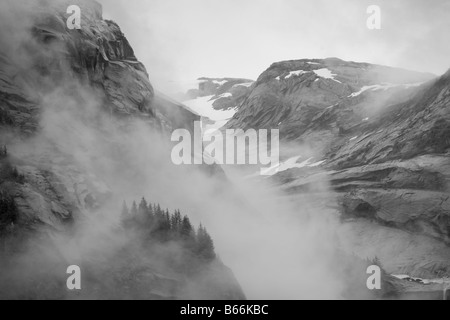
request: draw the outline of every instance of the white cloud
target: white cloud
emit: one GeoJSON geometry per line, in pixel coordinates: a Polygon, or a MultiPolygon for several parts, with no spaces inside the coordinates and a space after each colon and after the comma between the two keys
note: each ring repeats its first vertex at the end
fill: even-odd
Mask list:
{"type": "Polygon", "coordinates": [[[445,0],[435,0],[432,7],[427,0],[416,0],[380,1],[383,22],[381,31],[370,31],[366,27],[368,1],[342,0],[282,0],[278,1],[258,0],[191,0],[187,1],[171,0],[136,0],[132,1],[118,0],[101,0],[107,16],[118,22],[136,50],[136,54],[145,64],[155,85],[165,91],[172,91],[177,88],[175,82],[191,80],[201,76],[222,77],[226,76],[251,78],[255,79],[273,62],[288,59],[338,57],[348,60],[372,62],[443,74],[449,67],[450,42],[446,33],[450,29],[449,6],[445,0]]]}

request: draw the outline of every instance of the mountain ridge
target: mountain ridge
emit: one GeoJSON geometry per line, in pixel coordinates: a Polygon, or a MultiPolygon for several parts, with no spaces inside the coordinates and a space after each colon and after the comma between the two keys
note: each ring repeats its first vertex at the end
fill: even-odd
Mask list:
{"type": "Polygon", "coordinates": [[[226,126],[230,128],[280,128],[282,137],[290,140],[297,139],[301,134],[295,131],[305,126],[316,115],[321,111],[336,104],[366,87],[385,84],[400,84],[404,85],[431,80],[432,75],[413,72],[367,64],[348,62],[338,59],[304,59],[275,63],[260,75],[252,91],[238,108],[239,110],[226,126]]]}
{"type": "Polygon", "coordinates": [[[309,196],[318,198],[318,208],[337,205],[337,210],[343,222],[342,241],[363,258],[370,254],[379,258],[389,273],[414,275],[418,277],[438,278],[450,275],[449,229],[450,205],[448,196],[450,176],[448,161],[450,146],[449,115],[450,99],[450,72],[434,79],[428,74],[412,73],[414,81],[421,80],[416,84],[410,80],[411,73],[388,68],[389,73],[382,75],[386,69],[374,66],[367,77],[364,70],[351,71],[355,65],[336,59],[327,62],[316,58],[275,63],[258,78],[255,88],[225,128],[279,128],[287,151],[282,153],[282,162],[294,156],[294,164],[269,178],[294,199],[309,196]],[[314,193],[315,185],[330,184],[333,196],[314,193]],[[311,149],[315,151],[309,160],[303,161],[309,157],[300,153],[311,149]],[[326,67],[331,72],[318,74],[313,72],[326,67]],[[347,82],[345,73],[357,75],[354,79],[347,82]],[[380,83],[380,76],[384,76],[390,83],[380,83]],[[336,64],[345,74],[338,74],[336,64]],[[391,72],[400,73],[392,78],[391,72]],[[391,84],[400,79],[400,84],[391,84]]]}

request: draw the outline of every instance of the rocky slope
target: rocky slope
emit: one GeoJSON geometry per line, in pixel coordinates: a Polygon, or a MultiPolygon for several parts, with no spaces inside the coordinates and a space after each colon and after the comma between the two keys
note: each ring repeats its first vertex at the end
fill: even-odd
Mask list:
{"type": "Polygon", "coordinates": [[[37,4],[32,7],[23,7],[19,9],[34,22],[32,26],[24,25],[9,27],[16,30],[4,29],[2,33],[1,73],[2,89],[2,118],[6,123],[10,123],[26,132],[33,132],[38,126],[39,116],[37,108],[33,108],[27,100],[35,100],[46,91],[50,91],[55,86],[74,77],[81,82],[88,83],[111,113],[123,116],[134,115],[147,120],[154,125],[167,129],[171,129],[183,123],[177,119],[182,118],[186,124],[197,118],[180,105],[175,106],[170,102],[158,97],[149,81],[145,68],[136,58],[132,48],[116,23],[102,19],[101,5],[92,1],[82,1],[78,3],[82,12],[82,30],[68,30],[66,26],[67,14],[62,11],[70,5],[71,1],[59,1],[58,5],[54,3],[48,7],[42,8],[37,4]],[[17,39],[7,33],[16,31],[20,41],[12,45],[9,41],[17,39]],[[23,50],[24,56],[15,56],[16,50],[23,50]],[[38,88],[40,93],[36,94],[38,88]]]}
{"type": "MultiPolygon", "coordinates": [[[[3,4],[7,8],[1,12],[0,48],[0,145],[6,145],[9,153],[0,158],[0,192],[3,198],[12,199],[18,211],[15,216],[1,221],[1,235],[5,245],[2,254],[3,267],[2,281],[11,280],[14,288],[2,286],[1,297],[8,297],[8,291],[15,298],[46,298],[36,293],[36,286],[61,281],[51,278],[55,273],[64,274],[68,264],[73,264],[74,251],[78,252],[76,261],[100,266],[101,250],[95,246],[78,247],[89,238],[92,244],[118,241],[105,232],[112,222],[101,215],[114,210],[110,203],[120,201],[121,192],[144,183],[136,170],[146,168],[143,147],[135,148],[136,140],[147,134],[153,136],[148,140],[157,144],[157,137],[164,136],[176,128],[192,129],[193,122],[200,117],[155,91],[149,81],[146,69],[136,58],[132,48],[117,24],[103,19],[101,6],[93,1],[37,1],[33,3],[8,1],[3,4]],[[74,4],[80,6],[82,14],[82,29],[70,30],[66,27],[67,7],[74,4]],[[8,244],[17,252],[34,252],[30,255],[9,257],[8,244]],[[29,271],[26,266],[34,264],[36,268],[24,282],[17,280],[29,271]],[[103,234],[99,239],[93,241],[87,235],[103,234]],[[69,250],[66,244],[73,241],[79,244],[69,250]],[[19,177],[11,172],[13,167],[18,169],[19,177]],[[11,264],[19,271],[10,273],[11,264]],[[84,262],[83,250],[89,251],[84,262]],[[100,230],[92,230],[95,223],[100,230]],[[82,224],[83,233],[77,229],[82,224]],[[120,192],[118,184],[124,184],[120,192]]],[[[243,294],[232,273],[218,261],[209,267],[210,271],[187,282],[196,287],[196,297],[212,290],[216,298],[244,298],[243,294]]],[[[164,267],[148,269],[141,275],[169,290],[148,293],[151,298],[170,298],[189,297],[185,279],[180,275],[165,275],[164,267]],[[174,278],[180,278],[175,291],[168,289],[174,278]]],[[[62,292],[53,292],[50,297],[71,298],[62,292]]],[[[159,147],[159,156],[163,157],[167,148],[159,147]]],[[[107,251],[104,257],[110,257],[116,253],[107,251]]]]}
{"type": "Polygon", "coordinates": [[[202,129],[206,136],[211,135],[225,125],[235,114],[238,108],[251,91],[254,81],[246,79],[228,78],[200,78],[198,81],[198,88],[189,90],[182,100],[184,105],[190,110],[201,117],[202,129]]]}
{"type": "MultiPolygon", "coordinates": [[[[323,167],[329,170],[330,181],[334,189],[343,196],[342,200],[343,211],[351,216],[369,218],[385,225],[423,234],[440,240],[448,244],[449,235],[448,230],[449,199],[448,194],[449,167],[448,160],[449,137],[448,126],[448,94],[450,86],[447,74],[441,78],[426,85],[409,101],[390,107],[372,119],[361,124],[348,132],[337,135],[331,147],[324,155],[323,167]]],[[[335,106],[338,113],[341,106],[335,106]]],[[[317,117],[312,126],[318,123],[317,117]]]]}
{"type": "Polygon", "coordinates": [[[229,123],[228,127],[253,128],[279,128],[282,136],[287,139],[299,139],[313,119],[323,112],[331,109],[339,103],[344,102],[349,110],[342,114],[337,124],[341,130],[357,125],[356,121],[361,121],[369,116],[375,111],[384,105],[384,100],[390,98],[392,94],[401,91],[397,99],[401,100],[408,95],[403,89],[413,89],[417,85],[432,78],[432,75],[413,72],[363,63],[348,62],[333,58],[321,60],[311,59],[280,62],[274,64],[259,77],[251,92],[239,108],[239,111],[229,123]],[[364,107],[360,107],[361,93],[365,96],[364,107]],[[371,95],[376,95],[376,99],[367,99],[371,95]]]}
{"type": "Polygon", "coordinates": [[[338,59],[302,60],[276,63],[261,75],[251,92],[227,126],[242,128],[279,128],[289,154],[296,153],[292,164],[272,176],[273,181],[300,203],[306,197],[317,197],[317,207],[334,208],[340,215],[343,222],[341,230],[337,230],[344,247],[363,258],[378,257],[388,272],[426,278],[448,277],[450,273],[449,222],[450,212],[449,183],[450,173],[449,160],[450,72],[436,79],[429,75],[367,64],[345,62],[338,59]],[[329,193],[323,195],[316,186],[329,185],[329,193]],[[312,155],[305,156],[313,148],[312,155]]]}

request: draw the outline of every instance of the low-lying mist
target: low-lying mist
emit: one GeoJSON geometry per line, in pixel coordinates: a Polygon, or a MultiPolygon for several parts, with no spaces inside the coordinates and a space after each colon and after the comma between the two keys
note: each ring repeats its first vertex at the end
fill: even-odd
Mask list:
{"type": "MultiPolygon", "coordinates": [[[[43,112],[41,121],[42,131],[39,136],[11,146],[11,154],[26,163],[38,164],[44,170],[54,169],[64,176],[65,164],[60,162],[60,157],[69,159],[70,166],[74,166],[91,181],[93,189],[104,197],[95,210],[88,210],[76,219],[81,219],[74,240],[70,240],[70,245],[65,246],[63,241],[57,241],[59,248],[69,264],[76,264],[91,252],[98,254],[110,252],[120,240],[114,238],[113,228],[118,220],[123,200],[130,202],[144,196],[149,200],[171,209],[180,209],[191,217],[195,224],[203,223],[207,227],[216,243],[217,251],[224,263],[232,268],[249,298],[282,299],[317,298],[338,298],[343,285],[337,276],[333,260],[334,254],[333,229],[337,222],[326,212],[319,212],[306,196],[300,205],[286,200],[281,193],[260,179],[241,179],[238,174],[228,175],[211,175],[196,166],[178,167],[172,164],[170,156],[171,146],[170,138],[156,132],[141,120],[117,121],[104,112],[89,89],[78,85],[76,91],[79,99],[73,99],[73,85],[70,85],[70,95],[64,84],[42,99],[43,112]],[[105,233],[110,232],[107,243],[100,241],[105,233]]],[[[324,183],[314,187],[322,193],[330,192],[324,183]]]]}
{"type": "MultiPolygon", "coordinates": [[[[74,212],[74,222],[70,232],[45,226],[46,232],[51,235],[52,241],[42,241],[42,247],[53,246],[47,255],[38,257],[33,251],[24,249],[9,270],[2,270],[3,274],[18,278],[50,266],[47,273],[58,274],[58,279],[64,279],[67,266],[101,260],[117,253],[129,239],[116,232],[122,202],[137,200],[143,196],[150,201],[171,209],[181,209],[197,226],[200,222],[207,227],[216,244],[216,251],[226,265],[231,267],[249,299],[340,299],[346,281],[340,277],[334,233],[337,221],[329,211],[317,209],[312,196],[302,198],[301,203],[291,201],[264,179],[243,179],[238,173],[212,175],[199,166],[173,166],[170,155],[172,146],[169,135],[158,132],[145,121],[138,118],[118,119],[107,111],[99,91],[78,80],[68,66],[59,64],[57,69],[44,76],[37,72],[30,72],[23,76],[27,81],[20,82],[28,96],[36,98],[40,109],[39,128],[35,135],[21,138],[3,132],[1,142],[7,144],[12,158],[28,180],[33,178],[33,168],[54,173],[69,193],[76,194],[76,183],[89,183],[87,187],[95,196],[96,204],[89,208],[82,208],[83,199],[79,199],[80,210],[74,212]],[[61,256],[68,265],[60,264],[61,256]]],[[[10,51],[5,53],[12,65],[27,66],[34,65],[41,49],[39,45],[31,43],[34,49],[16,59],[10,51]]],[[[30,45],[28,33],[20,33],[1,39],[15,44],[30,45]]],[[[314,186],[314,191],[334,197],[326,182],[314,186]]],[[[7,19],[9,24],[17,23],[19,29],[23,29],[22,19],[7,19]]],[[[98,263],[98,274],[102,273],[102,263],[98,263]]],[[[41,240],[36,237],[34,246],[41,240]]]]}

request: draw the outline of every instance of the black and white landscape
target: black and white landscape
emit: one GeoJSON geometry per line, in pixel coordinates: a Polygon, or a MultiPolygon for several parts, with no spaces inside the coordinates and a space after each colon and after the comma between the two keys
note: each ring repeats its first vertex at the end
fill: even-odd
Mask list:
{"type": "MultiPolygon", "coordinates": [[[[0,299],[121,299],[171,300],[320,299],[444,299],[450,284],[450,82],[449,1],[437,0],[431,9],[426,1],[381,2],[381,30],[371,30],[366,23],[369,3],[339,0],[216,1],[198,0],[140,1],[40,0],[0,0],[0,299]],[[195,137],[200,123],[202,138],[223,134],[230,130],[279,130],[280,162],[274,165],[209,163],[179,165],[173,162],[174,132],[181,129],[195,137]],[[380,269],[380,289],[368,286],[372,266],[380,269]],[[80,27],[69,28],[72,15],[71,6],[80,8],[80,27]],[[79,271],[80,287],[69,285],[79,271]]],[[[187,155],[193,164],[200,156],[193,147],[187,155]]],[[[245,148],[249,160],[255,150],[245,148]]]]}

